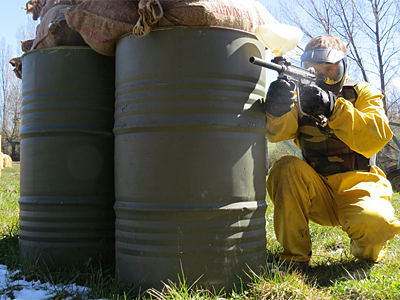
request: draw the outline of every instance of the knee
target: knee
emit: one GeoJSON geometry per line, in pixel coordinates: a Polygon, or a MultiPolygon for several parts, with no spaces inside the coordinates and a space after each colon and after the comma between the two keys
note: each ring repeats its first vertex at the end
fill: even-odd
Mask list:
{"type": "Polygon", "coordinates": [[[370,226],[377,228],[381,228],[384,226],[389,226],[396,219],[394,215],[394,210],[389,200],[383,199],[379,199],[379,201],[375,201],[372,199],[363,205],[363,210],[361,214],[363,222],[364,223],[372,224],[370,226]]]}
{"type": "Polygon", "coordinates": [[[400,223],[396,218],[394,214],[394,210],[389,200],[383,199],[376,200],[372,199],[363,203],[362,204],[362,209],[358,214],[353,216],[353,220],[348,222],[346,227],[349,234],[352,239],[356,239],[363,236],[370,236],[374,240],[386,241],[392,239],[396,234],[400,233],[400,223]]]}
{"type": "Polygon", "coordinates": [[[347,228],[347,232],[352,241],[350,248],[353,255],[357,257],[369,259],[377,262],[383,258],[385,254],[387,241],[393,238],[396,234],[400,233],[400,222],[395,217],[393,213],[393,209],[389,201],[385,200],[377,201],[372,205],[367,205],[358,216],[358,220],[354,221],[353,225],[347,228]]]}
{"type": "Polygon", "coordinates": [[[286,173],[299,172],[305,168],[309,168],[310,166],[305,162],[299,158],[294,156],[284,156],[275,162],[272,166],[269,173],[270,176],[274,176],[278,174],[281,176],[286,173]]]}
{"type": "Polygon", "coordinates": [[[285,156],[274,163],[268,175],[266,187],[269,195],[272,201],[285,201],[297,201],[298,198],[304,198],[302,194],[308,195],[308,190],[309,182],[312,181],[312,176],[315,172],[307,163],[295,156],[285,156]]]}

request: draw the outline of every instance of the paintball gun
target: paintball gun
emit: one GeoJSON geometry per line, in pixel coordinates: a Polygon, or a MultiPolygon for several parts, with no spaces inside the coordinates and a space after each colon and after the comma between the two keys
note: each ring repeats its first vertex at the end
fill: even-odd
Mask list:
{"type": "Polygon", "coordinates": [[[256,28],[255,32],[257,39],[261,41],[266,48],[271,49],[275,56],[270,62],[256,57],[250,57],[250,63],[276,71],[279,73],[278,78],[284,78],[294,82],[296,86],[297,99],[294,101],[297,102],[300,114],[310,117],[323,127],[327,126],[327,119],[324,115],[312,116],[303,112],[301,105],[300,92],[301,87],[307,85],[316,85],[317,77],[315,70],[312,68],[307,69],[293,65],[282,56],[283,54],[292,49],[300,42],[303,34],[300,29],[286,24],[269,24],[265,25],[262,25],[256,28]]]}

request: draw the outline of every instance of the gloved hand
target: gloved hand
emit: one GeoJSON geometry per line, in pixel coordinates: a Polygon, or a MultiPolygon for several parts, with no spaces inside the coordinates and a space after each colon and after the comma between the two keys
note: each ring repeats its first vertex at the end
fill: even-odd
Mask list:
{"type": "Polygon", "coordinates": [[[266,100],[264,110],[275,117],[279,117],[283,115],[291,110],[291,106],[294,102],[293,99],[295,87],[295,83],[284,79],[278,79],[270,84],[266,97],[266,100]]]}
{"type": "Polygon", "coordinates": [[[328,118],[332,115],[334,108],[336,97],[332,92],[328,91],[327,92],[317,86],[305,86],[300,89],[300,98],[301,108],[303,112],[307,114],[312,116],[323,115],[328,118]]]}

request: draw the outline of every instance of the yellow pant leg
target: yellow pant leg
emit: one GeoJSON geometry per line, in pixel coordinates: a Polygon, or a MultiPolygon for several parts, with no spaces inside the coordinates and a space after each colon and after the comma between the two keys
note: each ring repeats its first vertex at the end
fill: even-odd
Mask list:
{"type": "Polygon", "coordinates": [[[382,259],[386,251],[386,247],[387,241],[393,238],[396,234],[400,233],[400,223],[396,218],[394,214],[394,210],[390,202],[392,192],[390,184],[383,175],[378,168],[372,168],[370,173],[364,172],[350,172],[332,175],[327,177],[329,185],[335,190],[334,195],[337,204],[339,221],[344,231],[346,231],[351,240],[351,244],[350,248],[353,255],[357,257],[370,259],[374,261],[378,261],[382,259]]]}
{"type": "Polygon", "coordinates": [[[332,192],[326,182],[325,177],[321,176],[315,172],[315,170],[302,160],[296,157],[290,156],[286,156],[275,162],[269,172],[267,183],[267,189],[270,197],[274,205],[274,228],[277,239],[285,249],[280,254],[282,260],[307,261],[311,258],[311,241],[309,231],[309,219],[322,225],[339,226],[336,210],[336,205],[333,198],[332,192]]]}
{"type": "Polygon", "coordinates": [[[311,256],[311,243],[308,226],[310,220],[322,225],[333,226],[341,226],[351,239],[350,249],[354,256],[371,259],[375,261],[382,259],[386,251],[387,242],[400,232],[400,222],[396,219],[390,199],[392,193],[390,184],[378,168],[372,168],[370,172],[348,172],[324,177],[317,174],[308,164],[297,158],[289,156],[281,159],[274,164],[269,173],[267,184],[267,189],[274,206],[274,224],[276,237],[284,249],[280,255],[282,259],[298,261],[308,261],[311,256]]]}

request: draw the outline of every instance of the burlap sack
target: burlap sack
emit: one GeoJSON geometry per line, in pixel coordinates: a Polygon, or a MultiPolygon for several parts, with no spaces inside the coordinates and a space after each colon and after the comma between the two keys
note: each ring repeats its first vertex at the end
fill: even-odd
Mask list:
{"type": "Polygon", "coordinates": [[[48,12],[41,17],[41,23],[37,26],[36,31],[36,35],[31,49],[34,49],[51,47],[67,45],[82,46],[87,45],[79,33],[71,29],[67,24],[64,14],[65,10],[71,6],[69,5],[60,5],[52,7],[48,12]]]}
{"type": "Polygon", "coordinates": [[[75,5],[85,0],[42,0],[40,1],[45,1],[45,4],[42,9],[40,13],[40,16],[42,20],[49,10],[56,6],[63,5],[63,6],[68,5],[68,6],[75,5]]]}
{"type": "Polygon", "coordinates": [[[27,12],[27,14],[32,14],[32,16],[33,20],[37,20],[40,16],[40,14],[42,10],[46,3],[46,0],[31,0],[27,2],[25,8],[24,8],[27,12]]]}
{"type": "Polygon", "coordinates": [[[78,4],[87,0],[31,0],[26,3],[26,5],[24,9],[27,11],[27,14],[31,13],[32,15],[33,20],[37,20],[40,16],[41,18],[53,7],[59,5],[73,5],[78,4]]]}
{"type": "Polygon", "coordinates": [[[80,33],[88,45],[97,52],[104,55],[111,56],[115,55],[115,44],[118,38],[127,33],[132,31],[134,25],[137,21],[139,17],[137,12],[138,6],[138,0],[107,0],[103,1],[93,0],[89,0],[69,8],[65,14],[66,19],[69,26],[80,33]]]}
{"type": "Polygon", "coordinates": [[[255,0],[155,0],[140,0],[138,13],[140,18],[134,28],[133,33],[137,36],[143,36],[150,32],[155,25],[161,26],[172,25],[201,26],[219,26],[244,30],[254,33],[255,29],[262,24],[277,23],[276,19],[271,15],[265,7],[255,0]],[[157,3],[161,4],[163,11],[163,15],[157,23],[153,15],[159,16],[159,9],[157,3]]]}
{"type": "Polygon", "coordinates": [[[105,0],[101,1],[95,0],[87,0],[82,3],[70,7],[65,14],[66,19],[69,26],[80,33],[88,45],[101,54],[111,56],[115,54],[115,46],[118,39],[123,35],[130,32],[139,37],[146,35],[156,26],[182,25],[187,26],[220,26],[254,32],[255,28],[262,24],[277,23],[274,17],[256,0],[105,0]]]}
{"type": "Polygon", "coordinates": [[[22,79],[22,58],[20,57],[15,57],[17,58],[12,58],[9,62],[14,68],[13,70],[18,79],[22,79]]]}
{"type": "Polygon", "coordinates": [[[21,50],[24,52],[30,51],[31,50],[33,45],[34,39],[31,39],[27,40],[21,41],[21,50]]]}
{"type": "MultiPolygon", "coordinates": [[[[145,0],[147,1],[140,0],[138,8],[139,19],[135,26],[133,30],[133,34],[139,37],[148,34],[151,30],[159,21],[163,19],[164,15],[164,10],[160,0],[145,0]]],[[[170,3],[165,2],[166,6],[170,3]]]]}

